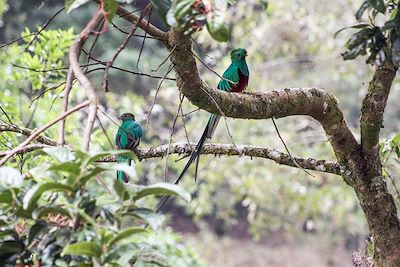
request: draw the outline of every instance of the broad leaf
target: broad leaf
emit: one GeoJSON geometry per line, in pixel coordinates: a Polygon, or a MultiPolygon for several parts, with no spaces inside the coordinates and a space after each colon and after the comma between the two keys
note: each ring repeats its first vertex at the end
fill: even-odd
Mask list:
{"type": "Polygon", "coordinates": [[[73,9],[77,8],[82,5],[90,1],[91,0],[65,0],[65,7],[67,11],[67,13],[71,12],[73,9]]]}
{"type": "Polygon", "coordinates": [[[379,12],[384,14],[386,10],[386,7],[383,0],[367,0],[368,4],[372,6],[373,8],[379,12]]]}
{"type": "Polygon", "coordinates": [[[42,150],[51,157],[60,162],[67,162],[72,161],[76,158],[75,157],[72,152],[68,149],[64,147],[45,147],[47,148],[43,148],[42,150]]]}
{"type": "Polygon", "coordinates": [[[356,20],[360,20],[365,11],[367,10],[369,6],[368,1],[364,1],[363,3],[357,11],[355,16],[356,18],[356,20]]]}
{"type": "Polygon", "coordinates": [[[81,243],[77,243],[68,245],[63,249],[62,254],[65,255],[71,255],[82,256],[95,257],[99,258],[101,256],[102,252],[101,247],[98,243],[94,242],[79,242],[81,243]]]}
{"type": "Polygon", "coordinates": [[[28,207],[31,207],[37,204],[38,199],[39,200],[43,193],[48,192],[46,191],[58,192],[62,191],[67,192],[73,192],[73,189],[69,186],[59,183],[45,183],[43,184],[39,184],[35,186],[27,192],[23,200],[23,207],[24,209],[28,209],[28,207]]]}
{"type": "Polygon", "coordinates": [[[105,0],[104,7],[104,8],[107,13],[107,19],[110,23],[111,22],[116,13],[118,7],[118,3],[114,0],[105,0]]]}
{"type": "Polygon", "coordinates": [[[183,199],[189,202],[191,199],[191,197],[189,193],[180,187],[174,184],[164,183],[159,183],[144,187],[138,187],[140,188],[136,193],[132,199],[137,200],[150,195],[174,195],[179,196],[183,199]]]}
{"type": "Polygon", "coordinates": [[[18,187],[22,186],[23,180],[21,173],[17,170],[13,168],[9,167],[1,167],[0,170],[0,188],[11,188],[18,187]]]}
{"type": "Polygon", "coordinates": [[[116,243],[128,238],[135,234],[140,233],[147,232],[147,230],[142,227],[141,228],[135,227],[131,227],[133,228],[128,228],[123,230],[113,238],[110,240],[109,245],[112,246],[116,243]]]}

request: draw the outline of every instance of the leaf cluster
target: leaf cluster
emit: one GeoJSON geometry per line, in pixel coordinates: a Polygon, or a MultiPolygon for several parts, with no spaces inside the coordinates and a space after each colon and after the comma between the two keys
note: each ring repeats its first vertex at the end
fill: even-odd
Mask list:
{"type": "Polygon", "coordinates": [[[31,264],[46,266],[129,266],[135,264],[154,263],[159,266],[170,266],[167,258],[150,243],[152,231],[162,224],[162,216],[150,209],[139,205],[141,199],[155,195],[178,195],[189,202],[190,194],[175,185],[159,183],[148,186],[126,186],[114,178],[114,193],[102,194],[95,190],[93,178],[107,175],[108,170],[122,170],[134,176],[134,169],[125,165],[116,165],[109,167],[95,162],[101,157],[112,154],[136,158],[131,151],[112,151],[91,155],[78,151],[72,152],[65,148],[46,148],[41,152],[51,163],[36,167],[23,176],[16,170],[10,167],[0,168],[0,261],[6,265],[19,265],[23,266],[31,264]],[[143,227],[148,224],[150,228],[143,227]]]}
{"type": "Polygon", "coordinates": [[[364,1],[357,11],[355,17],[360,22],[350,27],[346,27],[336,32],[335,36],[343,30],[348,29],[358,29],[358,31],[351,36],[347,42],[346,45],[347,50],[342,54],[343,60],[352,60],[360,56],[367,56],[366,64],[380,64],[388,58],[391,58],[393,62],[398,67],[400,63],[400,37],[399,33],[400,25],[400,18],[398,12],[399,4],[392,0],[367,0],[369,1],[364,1]],[[386,20],[384,25],[378,26],[376,21],[379,14],[385,16],[386,20]],[[369,23],[361,21],[365,15],[368,15],[369,23]]]}

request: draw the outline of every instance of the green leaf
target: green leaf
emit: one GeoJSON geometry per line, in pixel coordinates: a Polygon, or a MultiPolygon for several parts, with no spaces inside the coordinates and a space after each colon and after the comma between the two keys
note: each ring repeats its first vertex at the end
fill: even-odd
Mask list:
{"type": "Polygon", "coordinates": [[[142,228],[135,227],[131,227],[133,228],[128,228],[123,230],[113,238],[110,240],[109,245],[110,246],[114,245],[114,244],[132,236],[133,235],[138,233],[147,232],[147,230],[141,227],[142,228]]]}
{"type": "Polygon", "coordinates": [[[379,12],[384,14],[386,10],[386,7],[383,0],[367,0],[368,4],[373,7],[373,8],[379,12]]]}
{"type": "Polygon", "coordinates": [[[45,205],[47,206],[43,206],[36,209],[34,211],[32,214],[33,219],[36,220],[41,218],[49,214],[58,214],[63,215],[67,217],[71,218],[71,216],[69,212],[65,209],[60,206],[50,205],[45,205]]]}
{"type": "Polygon", "coordinates": [[[76,243],[68,245],[63,249],[62,254],[63,255],[71,255],[82,256],[95,257],[99,258],[100,257],[102,253],[101,246],[96,242],[91,241],[93,242],[84,242],[76,243]]]}
{"type": "Polygon", "coordinates": [[[37,204],[37,200],[38,201],[42,195],[42,194],[48,191],[58,192],[62,191],[67,192],[73,192],[73,189],[69,186],[59,183],[45,183],[43,184],[39,184],[35,186],[27,192],[23,200],[23,208],[25,209],[29,209],[27,208],[32,207],[37,204]]]}
{"type": "Polygon", "coordinates": [[[79,163],[71,162],[64,162],[62,163],[53,165],[48,168],[48,170],[55,171],[62,171],[67,172],[73,174],[77,176],[79,175],[81,171],[79,163]]]}
{"type": "Polygon", "coordinates": [[[230,38],[230,32],[228,28],[224,25],[219,25],[207,22],[207,29],[211,36],[216,40],[220,42],[227,42],[230,38]]]}
{"type": "Polygon", "coordinates": [[[370,25],[366,23],[361,23],[351,26],[346,27],[339,29],[336,33],[335,31],[334,38],[336,38],[338,34],[344,30],[349,29],[357,29],[369,27],[370,25]]]}
{"type": "Polygon", "coordinates": [[[364,1],[363,3],[357,11],[355,16],[356,18],[356,20],[360,20],[365,11],[367,10],[369,6],[368,1],[364,1]]]}
{"type": "Polygon", "coordinates": [[[111,22],[116,13],[118,7],[118,3],[114,0],[105,0],[104,7],[105,11],[106,11],[108,16],[107,17],[108,22],[111,22]]]}
{"type": "Polygon", "coordinates": [[[116,179],[114,179],[114,189],[121,200],[124,201],[128,199],[129,199],[130,195],[125,186],[123,183],[116,179]]]}
{"type": "Polygon", "coordinates": [[[3,190],[5,191],[0,191],[0,203],[8,204],[11,205],[13,201],[13,195],[11,191],[12,190],[3,190]]]}
{"type": "Polygon", "coordinates": [[[209,15],[209,19],[207,19],[207,29],[211,36],[216,40],[220,42],[225,42],[229,40],[230,38],[230,33],[229,29],[225,26],[225,17],[227,10],[227,2],[224,0],[214,0],[214,2],[212,6],[212,9],[209,15]]]}
{"type": "Polygon", "coordinates": [[[188,202],[190,202],[191,198],[190,194],[186,191],[180,187],[174,184],[164,183],[159,183],[144,187],[138,187],[140,188],[136,193],[132,199],[137,200],[150,195],[173,195],[180,196],[180,197],[188,202]]]}
{"type": "Polygon", "coordinates": [[[67,162],[75,160],[75,157],[72,152],[68,149],[64,147],[47,147],[42,149],[43,151],[44,152],[54,159],[60,162],[67,162]]]}
{"type": "Polygon", "coordinates": [[[65,0],[65,7],[67,11],[67,13],[71,12],[73,9],[77,8],[82,5],[90,1],[91,0],[65,0]]]}
{"type": "Polygon", "coordinates": [[[105,171],[106,169],[97,166],[91,170],[88,174],[84,176],[79,179],[79,184],[82,185],[86,184],[91,178],[105,171]]]}
{"type": "Polygon", "coordinates": [[[168,12],[171,7],[171,0],[150,0],[150,3],[151,1],[153,7],[155,7],[158,13],[158,14],[165,24],[166,25],[168,25],[166,21],[166,17],[168,12]]]}
{"type": "Polygon", "coordinates": [[[1,167],[0,170],[0,188],[8,188],[21,187],[23,183],[23,177],[19,171],[13,168],[9,167],[1,167]]]}

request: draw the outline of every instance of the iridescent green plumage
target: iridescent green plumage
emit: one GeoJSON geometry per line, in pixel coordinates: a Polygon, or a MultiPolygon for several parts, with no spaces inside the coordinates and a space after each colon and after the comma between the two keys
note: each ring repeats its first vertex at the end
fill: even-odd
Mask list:
{"type": "MultiPolygon", "coordinates": [[[[135,150],[139,144],[143,133],[140,124],[136,122],[133,114],[129,113],[125,113],[120,116],[122,123],[119,127],[115,137],[116,143],[118,149],[126,149],[135,150]]],[[[129,178],[123,171],[117,171],[117,179],[121,181],[128,182],[129,178]]],[[[126,163],[131,166],[131,158],[123,156],[118,156],[118,163],[126,163]]]]}

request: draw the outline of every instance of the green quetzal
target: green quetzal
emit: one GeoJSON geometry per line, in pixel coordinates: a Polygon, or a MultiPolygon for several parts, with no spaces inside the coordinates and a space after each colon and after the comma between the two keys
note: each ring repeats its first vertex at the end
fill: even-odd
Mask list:
{"type": "MultiPolygon", "coordinates": [[[[243,92],[246,88],[248,84],[249,80],[249,70],[245,58],[247,55],[247,50],[240,48],[234,49],[231,53],[231,63],[224,73],[222,77],[223,77],[218,84],[217,88],[224,91],[229,92],[243,92]]],[[[211,139],[214,132],[218,124],[220,117],[219,115],[212,114],[209,118],[208,122],[200,139],[196,146],[183,170],[174,184],[178,184],[187,171],[191,164],[197,159],[195,177],[197,176],[197,170],[200,154],[203,146],[206,139],[211,139]]],[[[158,206],[158,211],[161,208],[168,198],[169,197],[164,197],[160,202],[158,206]]]]}
{"type": "MultiPolygon", "coordinates": [[[[130,113],[124,113],[118,118],[122,120],[122,123],[119,127],[117,132],[115,138],[116,145],[118,149],[129,149],[134,151],[139,144],[143,133],[141,125],[135,121],[134,115],[130,113]]],[[[128,182],[129,178],[125,172],[121,171],[117,171],[117,179],[120,181],[128,182]]],[[[131,159],[128,157],[118,156],[118,163],[127,163],[130,167],[131,163],[131,159]]]]}

